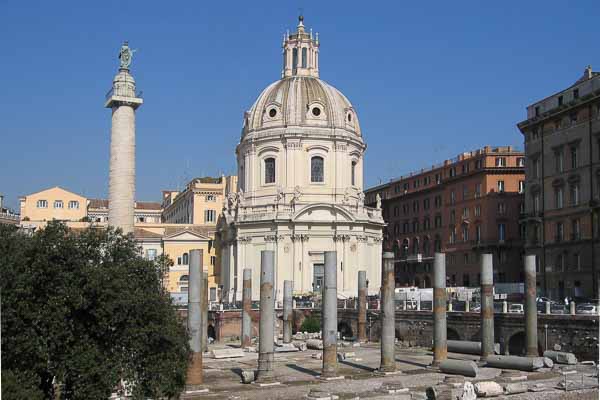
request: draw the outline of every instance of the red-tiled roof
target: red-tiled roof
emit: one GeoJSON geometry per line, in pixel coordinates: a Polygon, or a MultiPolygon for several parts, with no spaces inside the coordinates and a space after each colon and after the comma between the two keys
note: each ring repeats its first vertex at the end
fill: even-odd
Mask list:
{"type": "MultiPolygon", "coordinates": [[[[151,202],[137,201],[135,204],[135,209],[144,210],[161,210],[162,208],[161,203],[157,202],[151,202]]],[[[89,208],[108,208],[109,204],[108,199],[89,199],[89,208]]]]}

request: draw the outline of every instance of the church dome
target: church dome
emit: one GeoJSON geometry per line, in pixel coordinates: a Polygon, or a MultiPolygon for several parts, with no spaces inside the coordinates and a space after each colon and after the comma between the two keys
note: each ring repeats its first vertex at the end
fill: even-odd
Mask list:
{"type": "Polygon", "coordinates": [[[360,127],[356,113],[351,103],[340,91],[319,78],[319,41],[318,32],[314,38],[311,29],[308,33],[304,28],[303,17],[300,16],[296,32],[284,34],[282,46],[283,60],[282,79],[271,84],[262,92],[253,105],[245,114],[242,138],[257,131],[272,130],[273,135],[279,135],[282,128],[304,127],[342,130],[360,140],[361,134],[360,127]]]}
{"type": "Polygon", "coordinates": [[[316,77],[311,76],[291,75],[271,84],[262,92],[246,115],[244,130],[244,134],[254,131],[273,128],[281,128],[297,126],[308,126],[343,129],[360,136],[360,128],[355,110],[350,102],[339,90],[316,77]]]}

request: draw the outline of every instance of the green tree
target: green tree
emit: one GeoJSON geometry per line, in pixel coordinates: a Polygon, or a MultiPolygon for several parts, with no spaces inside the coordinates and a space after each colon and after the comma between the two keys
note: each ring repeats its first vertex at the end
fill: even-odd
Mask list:
{"type": "Polygon", "coordinates": [[[2,393],[5,398],[36,398],[25,393],[15,394],[19,389],[13,382],[25,381],[23,389],[34,394],[36,390],[46,398],[53,397],[55,387],[60,386],[61,399],[108,398],[123,379],[131,389],[135,398],[175,397],[183,390],[189,355],[188,336],[172,305],[163,283],[167,261],[152,262],[141,257],[133,238],[112,229],[89,229],[74,232],[60,223],[50,223],[45,229],[28,236],[11,227],[0,226],[0,284],[2,307],[2,393]]]}

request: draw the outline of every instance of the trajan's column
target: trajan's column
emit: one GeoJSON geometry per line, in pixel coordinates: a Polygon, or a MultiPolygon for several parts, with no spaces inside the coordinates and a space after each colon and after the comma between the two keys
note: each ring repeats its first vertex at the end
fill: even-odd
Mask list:
{"type": "Polygon", "coordinates": [[[124,233],[132,233],[134,228],[135,174],[135,111],[143,102],[142,98],[135,91],[135,81],[129,71],[133,53],[125,41],[119,52],[120,66],[119,71],[113,80],[113,85],[106,97],[105,107],[112,109],[109,179],[109,201],[108,224],[122,229],[124,233]]]}

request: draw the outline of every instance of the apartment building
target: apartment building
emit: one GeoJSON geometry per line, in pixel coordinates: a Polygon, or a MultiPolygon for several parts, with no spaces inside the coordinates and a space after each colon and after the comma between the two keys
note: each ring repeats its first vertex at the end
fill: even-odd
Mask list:
{"type": "Polygon", "coordinates": [[[494,277],[496,282],[523,282],[522,263],[522,244],[519,217],[522,207],[524,183],[524,154],[510,147],[487,147],[461,154],[429,169],[415,172],[365,191],[366,204],[375,205],[377,193],[381,197],[383,217],[387,224],[384,234],[384,249],[395,252],[396,286],[410,286],[431,287],[433,278],[433,257],[435,252],[445,252],[447,264],[447,284],[453,286],[475,286],[480,284],[479,259],[481,253],[492,253],[494,257],[494,277]]]}
{"type": "Polygon", "coordinates": [[[569,87],[527,106],[527,119],[517,124],[523,135],[527,160],[526,175],[525,214],[523,220],[527,231],[526,252],[537,256],[538,285],[548,297],[559,299],[569,296],[598,298],[600,253],[600,74],[587,67],[581,77],[569,87]]]}

